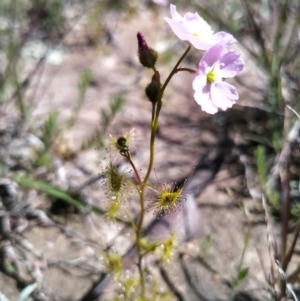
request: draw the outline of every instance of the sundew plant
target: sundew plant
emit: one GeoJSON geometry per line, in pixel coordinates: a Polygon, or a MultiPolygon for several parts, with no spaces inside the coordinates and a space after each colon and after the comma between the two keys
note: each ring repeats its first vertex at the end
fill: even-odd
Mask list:
{"type": "Polygon", "coordinates": [[[186,182],[178,187],[170,187],[166,184],[156,189],[149,181],[153,168],[155,154],[154,147],[160,116],[164,103],[164,93],[175,74],[183,73],[193,74],[193,79],[190,84],[190,88],[194,90],[194,99],[199,105],[199,109],[211,114],[215,114],[220,110],[224,111],[230,108],[237,102],[239,98],[237,89],[226,81],[227,78],[233,78],[241,73],[245,64],[239,52],[230,49],[230,45],[237,42],[233,36],[223,31],[214,33],[209,24],[196,13],[186,13],[183,17],[176,11],[176,5],[170,5],[171,17],[164,18],[176,36],[185,43],[187,47],[184,53],[180,55],[178,61],[168,75],[162,75],[159,71],[157,64],[158,52],[149,46],[142,32],[137,32],[138,56],[141,65],[152,70],[153,74],[151,80],[145,89],[145,95],[151,104],[152,112],[150,123],[151,134],[149,144],[150,153],[146,175],[142,177],[131,153],[130,135],[117,137],[112,137],[112,146],[130,165],[134,175],[135,183],[129,183],[124,174],[113,163],[109,162],[106,169],[106,187],[111,196],[110,200],[112,213],[108,216],[112,217],[117,214],[116,208],[120,208],[123,193],[128,185],[135,188],[138,194],[140,210],[138,220],[130,219],[135,235],[135,250],[124,258],[120,258],[114,255],[107,258],[108,267],[122,287],[122,300],[168,300],[168,295],[157,290],[154,282],[150,288],[145,278],[146,273],[143,263],[144,259],[149,253],[153,253],[157,256],[159,261],[170,259],[177,244],[185,238],[180,235],[180,224],[176,225],[175,229],[169,229],[168,234],[163,241],[155,242],[142,234],[146,210],[153,210],[159,219],[167,218],[170,220],[176,217],[176,213],[185,203],[188,197],[184,192],[186,182]],[[192,47],[197,49],[201,58],[197,63],[197,69],[184,68],[184,60],[192,47]],[[138,278],[124,276],[126,269],[128,273],[128,258],[138,267],[138,278]],[[155,196],[151,205],[147,205],[146,189],[155,190],[155,196]]]}
{"type": "Polygon", "coordinates": [[[0,0],[0,300],[32,300],[123,301],[263,300],[280,301],[299,300],[300,280],[300,139],[299,97],[300,93],[300,0],[249,0],[174,1],[177,7],[166,0],[88,0],[84,1],[38,0],[27,1],[0,0]],[[192,8],[187,13],[182,6],[192,8]]]}

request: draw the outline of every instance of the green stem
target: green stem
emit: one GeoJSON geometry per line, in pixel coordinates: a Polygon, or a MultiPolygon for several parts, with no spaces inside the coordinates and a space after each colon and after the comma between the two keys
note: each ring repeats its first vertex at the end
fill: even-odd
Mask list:
{"type": "Polygon", "coordinates": [[[155,117],[155,111],[156,105],[154,102],[152,105],[152,114],[151,121],[152,123],[155,117]]]}
{"type": "MultiPolygon", "coordinates": [[[[161,88],[158,97],[157,104],[153,104],[152,109],[151,127],[150,148],[150,155],[148,167],[144,180],[139,183],[140,185],[139,196],[140,194],[140,208],[141,208],[139,221],[137,225],[136,234],[136,242],[138,257],[138,267],[140,276],[140,280],[142,293],[142,297],[146,296],[145,295],[145,282],[144,275],[142,267],[142,260],[143,256],[140,242],[141,236],[142,227],[145,213],[145,205],[144,201],[145,195],[145,188],[150,176],[153,167],[154,159],[154,150],[155,138],[158,126],[159,116],[162,105],[162,97],[165,89],[172,78],[177,72],[182,71],[194,72],[195,71],[187,68],[183,68],[177,69],[190,50],[191,48],[190,44],[184,53],[174,67],[161,88]]],[[[155,69],[152,70],[156,73],[158,71],[155,69]]]]}

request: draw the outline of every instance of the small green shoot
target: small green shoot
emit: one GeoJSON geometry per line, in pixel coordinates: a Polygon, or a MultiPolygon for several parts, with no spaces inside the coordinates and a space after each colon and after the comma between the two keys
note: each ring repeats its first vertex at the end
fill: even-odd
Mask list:
{"type": "Polygon", "coordinates": [[[77,120],[78,116],[78,115],[84,103],[87,90],[90,85],[92,81],[92,74],[91,70],[86,68],[87,69],[84,69],[80,75],[78,86],[78,98],[76,104],[73,108],[70,120],[68,122],[68,128],[69,128],[73,127],[77,120]]]}
{"type": "Polygon", "coordinates": [[[44,150],[40,151],[36,160],[37,167],[38,166],[45,166],[50,167],[52,164],[52,150],[53,144],[57,134],[57,123],[58,113],[55,111],[53,111],[49,113],[48,117],[42,127],[42,135],[41,140],[43,141],[44,145],[44,150]]]}

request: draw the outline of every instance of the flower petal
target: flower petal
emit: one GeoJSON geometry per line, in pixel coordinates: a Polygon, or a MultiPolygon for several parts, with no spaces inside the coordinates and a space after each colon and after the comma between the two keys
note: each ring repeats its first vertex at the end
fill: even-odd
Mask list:
{"type": "Polygon", "coordinates": [[[210,91],[211,87],[210,85],[205,85],[201,90],[197,90],[194,94],[194,97],[196,101],[201,107],[202,110],[210,114],[214,114],[218,112],[218,109],[214,103],[212,102],[211,95],[210,91]]]}
{"type": "Polygon", "coordinates": [[[206,74],[204,73],[200,74],[197,74],[197,75],[193,81],[192,85],[194,90],[197,91],[197,90],[201,90],[206,86],[207,82],[206,74]]]}
{"type": "Polygon", "coordinates": [[[197,49],[204,50],[208,49],[219,41],[219,39],[213,37],[213,32],[210,25],[202,18],[196,13],[187,12],[183,18],[177,11],[175,5],[171,4],[170,6],[171,18],[166,17],[165,19],[169,24],[171,28],[178,38],[184,41],[188,41],[197,49]]]}
{"type": "Polygon", "coordinates": [[[197,49],[202,50],[209,50],[207,49],[211,48],[211,37],[209,37],[201,39],[197,37],[190,35],[190,37],[188,39],[191,44],[197,49]]]}
{"type": "Polygon", "coordinates": [[[229,45],[234,43],[237,42],[235,38],[232,35],[225,32],[218,32],[213,35],[214,43],[215,44],[229,45]]]}
{"type": "Polygon", "coordinates": [[[186,13],[184,17],[184,21],[183,24],[187,30],[190,34],[189,40],[190,42],[196,49],[205,50],[209,49],[212,45],[213,41],[212,38],[213,32],[210,25],[196,13],[195,14],[191,13],[186,13]]]}
{"type": "Polygon", "coordinates": [[[182,22],[183,21],[183,17],[178,13],[175,5],[171,4],[170,3],[170,8],[171,16],[174,21],[182,22]]]}
{"type": "Polygon", "coordinates": [[[216,45],[207,50],[201,59],[199,64],[199,68],[201,66],[206,66],[213,67],[220,59],[222,55],[226,49],[224,46],[220,45],[216,45]]]}
{"type": "Polygon", "coordinates": [[[220,74],[222,78],[228,78],[233,77],[239,74],[243,69],[245,64],[239,53],[235,51],[231,50],[224,54],[220,60],[219,68],[220,70],[220,74]]]}
{"type": "Polygon", "coordinates": [[[225,110],[232,107],[232,105],[236,103],[238,99],[239,98],[238,93],[235,87],[227,83],[228,82],[220,81],[222,82],[213,83],[211,86],[211,99],[213,103],[215,106],[220,108],[223,110],[225,110]]]}
{"type": "Polygon", "coordinates": [[[202,50],[207,50],[211,47],[215,45],[223,45],[227,46],[237,41],[233,36],[225,32],[219,32],[214,35],[211,27],[207,22],[196,13],[187,12],[183,17],[178,13],[175,5],[171,4],[170,9],[172,19],[166,17],[165,19],[169,24],[174,32],[181,40],[188,41],[196,48],[202,50]]]}
{"type": "Polygon", "coordinates": [[[180,22],[175,21],[167,17],[165,17],[165,19],[168,23],[175,34],[180,39],[184,41],[187,41],[189,39],[190,35],[184,25],[180,22]]]}
{"type": "Polygon", "coordinates": [[[192,34],[199,36],[199,38],[203,37],[203,38],[214,35],[210,25],[196,13],[191,13],[189,12],[184,15],[184,22],[183,22],[188,31],[192,34]]]}

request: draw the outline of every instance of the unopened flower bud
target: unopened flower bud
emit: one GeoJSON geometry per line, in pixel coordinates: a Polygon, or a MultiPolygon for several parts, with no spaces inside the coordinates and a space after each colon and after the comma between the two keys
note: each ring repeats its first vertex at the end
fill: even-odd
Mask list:
{"type": "Polygon", "coordinates": [[[152,77],[151,83],[146,87],[145,92],[146,95],[150,101],[150,102],[155,103],[158,101],[158,98],[161,85],[160,82],[160,76],[158,72],[156,72],[152,77]]]}
{"type": "Polygon", "coordinates": [[[153,68],[155,65],[158,55],[156,51],[148,46],[146,41],[143,35],[139,32],[137,33],[138,45],[138,55],[140,63],[145,67],[149,68],[153,68]]]}

